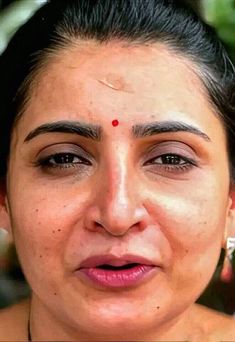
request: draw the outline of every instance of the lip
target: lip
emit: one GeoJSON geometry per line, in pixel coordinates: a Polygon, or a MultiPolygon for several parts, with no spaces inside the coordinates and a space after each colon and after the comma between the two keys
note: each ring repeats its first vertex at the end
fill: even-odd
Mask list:
{"type": "Polygon", "coordinates": [[[75,275],[79,278],[84,282],[96,287],[97,286],[103,288],[122,288],[131,287],[139,285],[145,281],[150,280],[161,268],[152,261],[144,257],[130,254],[126,254],[121,257],[119,257],[112,255],[100,255],[92,256],[82,261],[78,269],[76,270],[75,275]],[[106,264],[113,266],[123,266],[132,263],[137,265],[128,269],[121,269],[117,270],[97,268],[99,266],[106,264]]]}
{"type": "Polygon", "coordinates": [[[114,256],[116,255],[107,254],[105,255],[95,255],[88,258],[82,261],[79,266],[79,269],[84,268],[93,268],[104,264],[108,264],[114,266],[121,266],[125,265],[129,263],[136,263],[140,264],[145,265],[159,266],[152,261],[142,256],[134,255],[130,254],[126,254],[120,257],[114,256]]]}

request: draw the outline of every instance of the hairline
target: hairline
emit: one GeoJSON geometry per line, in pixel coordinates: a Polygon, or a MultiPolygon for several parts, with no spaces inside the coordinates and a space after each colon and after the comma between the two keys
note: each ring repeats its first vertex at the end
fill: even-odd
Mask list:
{"type": "Polygon", "coordinates": [[[12,130],[14,129],[21,117],[23,115],[30,100],[36,85],[40,82],[40,78],[48,67],[50,66],[50,60],[55,61],[57,57],[61,58],[61,52],[65,52],[78,47],[80,42],[89,47],[90,42],[94,42],[97,47],[110,43],[117,42],[122,48],[140,46],[154,46],[155,44],[164,46],[167,51],[173,55],[179,60],[188,61],[187,66],[194,75],[200,80],[201,84],[199,90],[203,96],[205,96],[211,106],[213,112],[221,122],[225,129],[226,128],[226,124],[224,116],[216,105],[211,99],[208,87],[206,83],[208,76],[213,77],[214,75],[210,72],[209,68],[206,68],[202,63],[198,63],[193,57],[176,47],[173,47],[172,43],[161,41],[146,42],[140,40],[116,39],[110,39],[102,42],[96,39],[88,39],[72,37],[72,38],[68,36],[66,42],[55,44],[49,48],[47,48],[40,52],[34,57],[36,61],[33,68],[22,82],[14,98],[23,97],[17,112],[12,126],[12,130]]]}

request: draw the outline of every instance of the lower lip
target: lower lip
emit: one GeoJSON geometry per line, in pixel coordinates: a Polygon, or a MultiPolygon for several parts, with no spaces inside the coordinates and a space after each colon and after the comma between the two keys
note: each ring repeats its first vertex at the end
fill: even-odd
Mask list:
{"type": "Polygon", "coordinates": [[[117,270],[118,271],[111,270],[107,270],[96,268],[83,268],[75,272],[77,276],[84,274],[87,279],[91,280],[95,284],[103,286],[112,288],[133,286],[138,284],[148,277],[152,274],[154,270],[159,269],[158,267],[147,265],[138,265],[129,269],[117,270]]]}

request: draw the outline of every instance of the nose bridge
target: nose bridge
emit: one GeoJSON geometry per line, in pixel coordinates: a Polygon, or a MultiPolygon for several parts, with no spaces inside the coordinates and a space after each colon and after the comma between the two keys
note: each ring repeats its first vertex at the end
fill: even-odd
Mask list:
{"type": "Polygon", "coordinates": [[[117,235],[122,235],[130,228],[140,222],[145,214],[144,209],[142,206],[140,198],[138,195],[138,188],[135,184],[135,175],[133,165],[129,152],[125,144],[122,148],[120,144],[115,150],[114,157],[107,164],[105,168],[105,176],[102,182],[104,191],[100,192],[100,196],[97,204],[99,207],[101,223],[104,228],[117,235]]]}
{"type": "Polygon", "coordinates": [[[131,203],[131,199],[130,178],[130,165],[128,165],[128,159],[127,161],[124,155],[118,162],[116,162],[114,166],[109,168],[107,178],[107,204],[111,212],[116,215],[119,213],[120,217],[122,211],[122,216],[130,209],[131,203]]]}
{"type": "Polygon", "coordinates": [[[110,146],[110,154],[112,157],[106,161],[106,177],[105,192],[107,196],[105,201],[111,210],[114,210],[117,215],[116,209],[122,209],[124,212],[130,204],[130,198],[129,179],[130,169],[132,168],[129,150],[128,151],[127,145],[124,145],[120,142],[118,145],[110,146]]]}

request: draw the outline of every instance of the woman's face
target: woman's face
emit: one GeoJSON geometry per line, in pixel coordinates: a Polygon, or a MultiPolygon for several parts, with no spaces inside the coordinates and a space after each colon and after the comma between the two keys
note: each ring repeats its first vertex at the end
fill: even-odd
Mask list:
{"type": "Polygon", "coordinates": [[[45,313],[47,306],[56,318],[82,331],[90,330],[91,334],[107,333],[107,326],[114,336],[119,336],[124,330],[138,333],[153,329],[183,312],[198,298],[208,283],[215,269],[220,253],[225,229],[228,225],[231,201],[229,195],[229,172],[224,129],[207,98],[201,82],[194,71],[194,65],[185,59],[178,57],[161,45],[123,47],[119,44],[111,43],[103,47],[90,43],[72,48],[53,57],[35,81],[26,110],[14,130],[12,141],[7,186],[12,230],[18,253],[26,276],[37,298],[37,304],[45,313]],[[109,254],[119,257],[128,254],[143,256],[158,265],[158,271],[146,281],[128,287],[116,288],[102,287],[77,276],[75,272],[83,260],[91,256],[109,254]],[[80,124],[98,126],[99,139],[81,136],[78,129],[69,127],[80,124]],[[59,126],[54,123],[67,121],[59,126]],[[114,125],[113,120],[118,120],[119,124],[114,125]]]}

